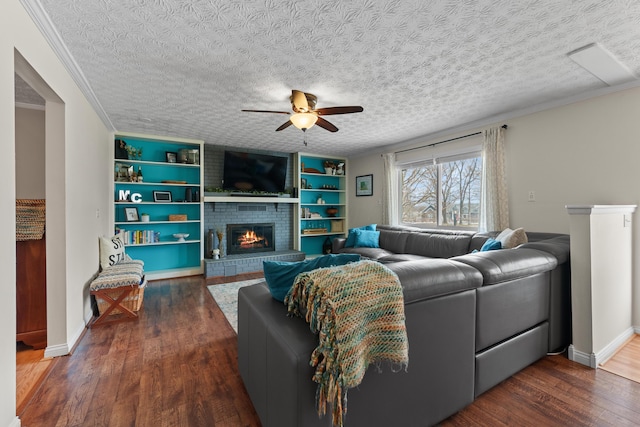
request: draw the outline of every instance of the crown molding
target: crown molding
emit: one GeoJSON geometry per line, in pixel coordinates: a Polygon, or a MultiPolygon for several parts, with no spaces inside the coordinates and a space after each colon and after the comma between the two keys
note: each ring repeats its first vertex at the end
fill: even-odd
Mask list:
{"type": "MultiPolygon", "coordinates": [[[[514,119],[544,111],[569,105],[618,92],[640,87],[640,80],[636,80],[615,86],[609,86],[593,90],[586,91],[578,94],[557,100],[538,104],[482,119],[414,138],[409,140],[376,148],[375,154],[381,154],[398,151],[404,149],[410,148],[416,145],[435,141],[433,140],[448,138],[458,133],[477,131],[481,129],[514,119]]],[[[364,157],[369,155],[373,152],[369,151],[357,154],[350,156],[354,158],[364,157]]]]}
{"type": "Polygon", "coordinates": [[[93,108],[109,131],[116,132],[115,128],[90,85],[84,74],[63,41],[59,33],[54,26],[50,18],[42,6],[39,0],[20,0],[20,2],[28,14],[34,22],[70,75],[93,108]]]}

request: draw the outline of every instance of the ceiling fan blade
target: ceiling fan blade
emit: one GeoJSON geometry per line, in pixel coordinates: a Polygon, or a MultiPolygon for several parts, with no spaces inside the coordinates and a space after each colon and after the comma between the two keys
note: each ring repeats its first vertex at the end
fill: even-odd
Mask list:
{"type": "Polygon", "coordinates": [[[310,110],[307,99],[305,93],[297,90],[292,90],[291,100],[293,109],[296,112],[307,112],[310,110]]]}
{"type": "Polygon", "coordinates": [[[279,111],[261,110],[249,110],[243,109],[242,112],[250,112],[269,113],[285,114],[289,115],[291,113],[287,112],[279,111]]]}
{"type": "Polygon", "coordinates": [[[331,132],[337,132],[338,128],[334,125],[326,120],[320,117],[318,117],[317,121],[315,124],[331,132]]]}
{"type": "Polygon", "coordinates": [[[292,125],[292,122],[289,120],[276,129],[276,131],[281,131],[285,129],[291,125],[292,125]]]}
{"type": "Polygon", "coordinates": [[[357,113],[363,111],[363,107],[359,106],[344,106],[342,107],[335,107],[321,108],[314,111],[319,115],[333,115],[340,114],[357,113]]]}

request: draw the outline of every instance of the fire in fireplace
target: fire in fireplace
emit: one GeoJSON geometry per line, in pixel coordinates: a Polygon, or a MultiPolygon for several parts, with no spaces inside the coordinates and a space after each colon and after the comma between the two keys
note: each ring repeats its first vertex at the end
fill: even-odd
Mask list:
{"type": "Polygon", "coordinates": [[[227,252],[229,255],[271,251],[275,251],[274,236],[274,223],[257,223],[253,224],[227,224],[227,252]]]}

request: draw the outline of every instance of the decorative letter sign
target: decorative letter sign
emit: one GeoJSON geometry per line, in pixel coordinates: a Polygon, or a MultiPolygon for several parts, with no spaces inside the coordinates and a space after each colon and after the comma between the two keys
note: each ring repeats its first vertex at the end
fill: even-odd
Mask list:
{"type": "Polygon", "coordinates": [[[119,194],[118,199],[120,201],[127,201],[129,200],[134,203],[141,203],[142,201],[142,197],[140,193],[135,193],[131,194],[129,190],[119,190],[119,194]]]}

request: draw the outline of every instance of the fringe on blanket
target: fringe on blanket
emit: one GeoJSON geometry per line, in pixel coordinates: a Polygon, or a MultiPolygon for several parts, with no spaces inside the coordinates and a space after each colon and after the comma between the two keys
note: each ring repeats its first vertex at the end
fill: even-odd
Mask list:
{"type": "Polygon", "coordinates": [[[318,385],[316,396],[318,415],[326,414],[327,403],[332,406],[332,420],[334,426],[342,426],[347,409],[347,390],[360,384],[369,365],[373,363],[380,366],[383,361],[406,368],[408,364],[408,342],[406,334],[403,295],[399,279],[391,270],[377,262],[367,260],[340,266],[320,269],[298,275],[285,300],[290,314],[305,318],[314,333],[318,333],[319,344],[312,353],[310,363],[315,369],[313,379],[318,385]]]}

